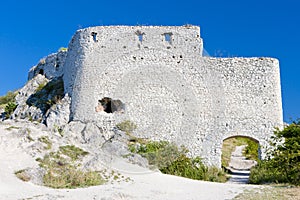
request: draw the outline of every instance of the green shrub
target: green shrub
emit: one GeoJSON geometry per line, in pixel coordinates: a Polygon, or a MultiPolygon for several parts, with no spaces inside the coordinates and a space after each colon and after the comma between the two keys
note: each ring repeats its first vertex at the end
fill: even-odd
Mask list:
{"type": "Polygon", "coordinates": [[[246,141],[247,145],[244,152],[243,153],[246,158],[252,160],[259,161],[259,156],[258,151],[259,147],[259,143],[256,142],[250,139],[249,139],[246,141]]]}
{"type": "Polygon", "coordinates": [[[17,104],[14,102],[10,102],[6,105],[5,110],[5,117],[8,118],[9,118],[14,111],[17,107],[17,104]]]}
{"type": "Polygon", "coordinates": [[[43,178],[43,181],[45,185],[46,186],[54,188],[72,188],[85,187],[99,185],[103,183],[105,183],[104,182],[101,176],[98,172],[92,171],[85,172],[80,170],[78,170],[73,167],[68,166],[64,166],[59,169],[52,169],[47,171],[43,178]]]}
{"type": "Polygon", "coordinates": [[[147,159],[150,165],[156,166],[162,173],[175,175],[198,180],[214,181],[221,182],[225,182],[226,178],[225,173],[221,170],[215,167],[207,167],[204,165],[199,157],[191,158],[187,156],[188,150],[183,147],[178,147],[177,145],[170,143],[166,141],[149,141],[144,144],[140,144],[139,146],[134,145],[130,145],[131,151],[137,153],[141,155],[147,159]]]}
{"type": "Polygon", "coordinates": [[[10,102],[15,102],[15,98],[17,94],[17,92],[8,91],[6,95],[0,97],[0,105],[4,105],[9,103],[10,102]]]}
{"type": "Polygon", "coordinates": [[[43,180],[44,185],[49,187],[56,188],[71,188],[86,187],[90,186],[99,185],[105,182],[100,173],[95,171],[88,171],[80,170],[80,165],[76,162],[82,157],[89,153],[73,145],[68,145],[66,146],[61,146],[59,151],[50,153],[45,155],[43,159],[39,158],[35,160],[40,163],[39,165],[46,170],[43,180]]]}
{"type": "Polygon", "coordinates": [[[73,145],[65,145],[67,146],[63,146],[59,147],[60,150],[62,154],[63,154],[69,157],[74,161],[81,157],[82,157],[88,154],[89,153],[73,145]]]}
{"type": "Polygon", "coordinates": [[[272,145],[274,149],[267,155],[269,156],[267,160],[261,162],[261,163],[251,170],[250,179],[250,183],[264,183],[268,182],[273,183],[289,183],[297,185],[300,185],[300,121],[294,122],[282,130],[277,129],[274,133],[272,145]]]}
{"type": "Polygon", "coordinates": [[[137,127],[137,125],[133,122],[129,120],[125,120],[127,121],[124,121],[116,125],[117,128],[122,131],[126,132],[127,134],[131,134],[137,127]]]}
{"type": "Polygon", "coordinates": [[[64,52],[68,51],[68,48],[66,47],[60,47],[58,51],[61,52],[61,51],[64,52]]]}
{"type": "Polygon", "coordinates": [[[48,82],[41,83],[36,90],[36,92],[30,96],[26,102],[28,106],[34,106],[41,109],[41,111],[45,114],[49,108],[53,105],[57,103],[63,98],[64,94],[64,85],[62,77],[55,79],[47,83],[48,82]]]}
{"type": "Polygon", "coordinates": [[[48,136],[43,136],[39,138],[38,137],[38,141],[44,143],[46,145],[45,149],[48,150],[52,148],[52,143],[49,138],[48,136]]]}

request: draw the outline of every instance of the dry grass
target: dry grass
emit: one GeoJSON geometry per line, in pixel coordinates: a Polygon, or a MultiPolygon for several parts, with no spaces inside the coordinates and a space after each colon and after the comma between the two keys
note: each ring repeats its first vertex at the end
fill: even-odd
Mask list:
{"type": "Polygon", "coordinates": [[[15,175],[21,180],[26,182],[30,181],[30,177],[26,172],[25,170],[20,170],[16,172],[15,171],[15,175]]]}
{"type": "Polygon", "coordinates": [[[273,185],[275,186],[265,187],[260,189],[248,190],[234,198],[234,200],[282,200],[300,200],[300,187],[295,187],[279,185],[273,185]]]}
{"type": "Polygon", "coordinates": [[[74,188],[85,187],[103,184],[105,181],[102,177],[100,172],[96,171],[91,171],[85,170],[80,167],[80,160],[89,153],[73,145],[68,145],[66,146],[61,146],[57,152],[51,152],[42,158],[36,159],[39,163],[40,167],[44,168],[47,171],[43,177],[43,181],[44,185],[49,187],[56,188],[74,188]]]}

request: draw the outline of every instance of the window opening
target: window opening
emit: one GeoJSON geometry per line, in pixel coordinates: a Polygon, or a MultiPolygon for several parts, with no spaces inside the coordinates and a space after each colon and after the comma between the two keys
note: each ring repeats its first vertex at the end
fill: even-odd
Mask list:
{"type": "Polygon", "coordinates": [[[44,71],[45,70],[41,69],[39,70],[39,74],[44,75],[44,71]]]}
{"type": "Polygon", "coordinates": [[[96,32],[92,32],[91,34],[93,38],[93,41],[96,42],[97,42],[97,33],[96,32]]]}
{"type": "Polygon", "coordinates": [[[143,34],[139,34],[138,37],[139,37],[139,41],[142,42],[143,40],[143,34]]]}
{"type": "Polygon", "coordinates": [[[124,103],[120,100],[114,100],[108,97],[105,97],[100,100],[98,100],[98,106],[96,108],[96,112],[100,112],[103,111],[107,113],[113,113],[115,112],[124,113],[125,109],[125,107],[124,103]]]}
{"type": "Polygon", "coordinates": [[[172,33],[165,33],[164,36],[165,37],[165,41],[171,43],[172,39],[172,33]]]}
{"type": "Polygon", "coordinates": [[[144,33],[140,32],[142,31],[137,31],[136,33],[138,37],[138,39],[141,43],[142,42],[144,38],[143,39],[144,33]]]}

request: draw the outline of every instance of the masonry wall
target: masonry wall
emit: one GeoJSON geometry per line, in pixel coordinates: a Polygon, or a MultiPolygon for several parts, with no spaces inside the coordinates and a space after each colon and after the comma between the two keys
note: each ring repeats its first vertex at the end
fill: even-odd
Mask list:
{"type": "Polygon", "coordinates": [[[207,164],[221,166],[220,158],[223,139],[237,135],[247,136],[255,139],[263,145],[267,144],[274,127],[282,125],[282,114],[279,69],[278,60],[269,58],[212,58],[202,57],[202,41],[199,28],[194,26],[178,27],[162,27],[140,26],[135,27],[115,26],[110,27],[95,27],[77,31],[70,44],[64,68],[64,76],[65,90],[72,97],[71,110],[71,120],[93,121],[111,130],[117,123],[129,119],[137,124],[138,128],[134,133],[139,137],[148,138],[156,140],[167,140],[187,146],[193,156],[200,155],[207,164]],[[125,104],[125,112],[114,113],[96,112],[98,101],[104,97],[108,97],[120,100],[125,104]],[[166,39],[166,34],[170,35],[170,40],[166,39]]]}

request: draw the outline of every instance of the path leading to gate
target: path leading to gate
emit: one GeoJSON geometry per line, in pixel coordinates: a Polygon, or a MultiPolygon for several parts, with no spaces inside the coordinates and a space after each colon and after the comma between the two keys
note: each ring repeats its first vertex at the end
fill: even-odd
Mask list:
{"type": "Polygon", "coordinates": [[[232,153],[230,162],[229,163],[229,170],[231,171],[230,176],[231,176],[227,183],[243,184],[247,184],[249,182],[250,168],[256,165],[256,161],[251,160],[247,160],[245,156],[243,156],[243,150],[245,149],[246,145],[241,145],[243,146],[237,146],[234,152],[232,153]]]}

